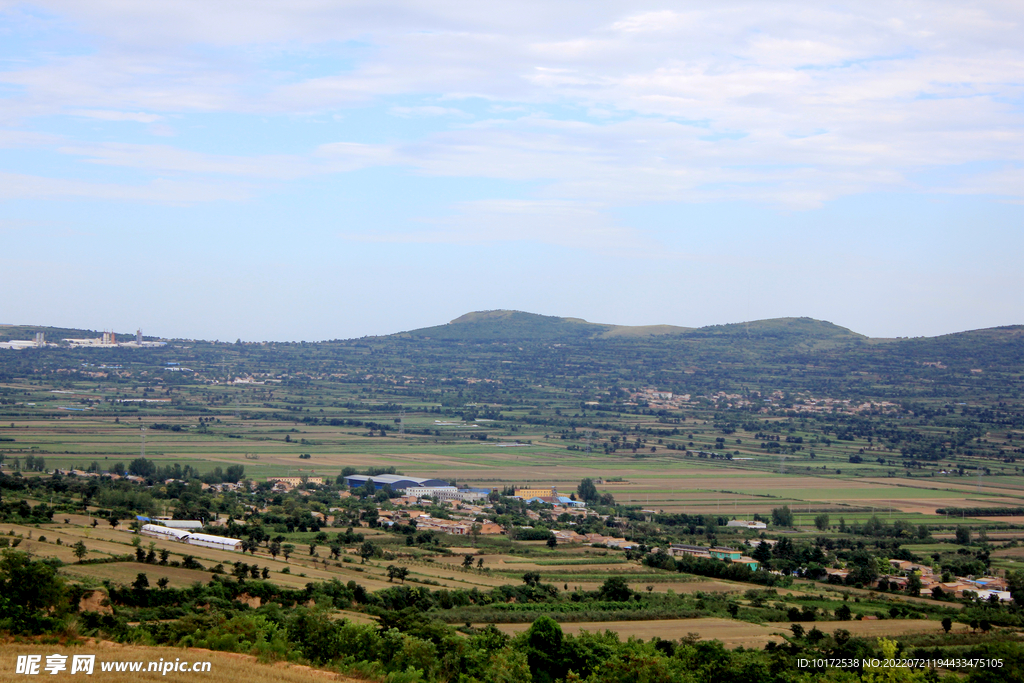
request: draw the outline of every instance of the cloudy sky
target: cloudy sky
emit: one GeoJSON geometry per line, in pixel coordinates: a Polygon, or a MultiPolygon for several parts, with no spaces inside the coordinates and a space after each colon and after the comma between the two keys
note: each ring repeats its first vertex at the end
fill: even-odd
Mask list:
{"type": "Polygon", "coordinates": [[[812,316],[876,336],[929,335],[1024,322],[1024,4],[1020,0],[838,3],[780,2],[502,2],[290,0],[0,0],[0,322],[146,331],[161,336],[259,340],[331,339],[386,333],[444,322],[470,310],[508,308],[624,324],[704,325],[785,316],[812,316]]]}

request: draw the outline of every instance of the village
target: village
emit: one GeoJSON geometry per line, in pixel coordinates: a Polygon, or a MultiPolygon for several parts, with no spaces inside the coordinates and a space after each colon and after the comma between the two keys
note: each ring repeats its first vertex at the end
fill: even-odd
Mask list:
{"type": "MultiPolygon", "coordinates": [[[[628,558],[639,559],[651,554],[719,561],[745,566],[752,572],[764,570],[776,575],[818,579],[834,585],[850,585],[856,568],[836,558],[817,573],[805,566],[797,566],[783,572],[754,557],[769,558],[779,539],[770,537],[766,521],[733,519],[726,521],[722,535],[733,534],[734,545],[666,542],[664,548],[650,547],[632,538],[629,519],[593,510],[574,493],[562,496],[555,487],[523,486],[500,492],[495,489],[455,486],[444,480],[381,474],[338,477],[340,486],[320,476],[270,477],[264,485],[248,480],[201,485],[203,493],[254,493],[261,488],[275,500],[285,497],[308,498],[318,491],[330,490],[340,504],[308,512],[313,524],[322,527],[358,526],[391,529],[414,529],[416,533],[430,532],[456,537],[504,536],[514,540],[546,540],[549,546],[581,545],[626,551],[628,558]],[[519,503],[522,520],[511,524],[498,510],[511,502],[519,503]],[[351,505],[357,503],[365,510],[372,505],[372,510],[353,521],[351,505]]],[[[966,599],[1006,603],[1013,602],[1006,579],[998,576],[956,576],[925,563],[878,557],[879,569],[869,588],[935,599],[966,599]]],[[[143,535],[174,538],[182,542],[244,551],[244,541],[223,536],[231,526],[230,518],[219,515],[205,520],[136,517],[143,535]]],[[[275,509],[273,505],[249,506],[251,513],[268,514],[275,509]]],[[[125,474],[124,481],[145,485],[145,478],[125,474]]],[[[80,476],[99,476],[90,472],[74,472],[80,476]]],[[[115,479],[120,475],[103,473],[115,479]]]]}

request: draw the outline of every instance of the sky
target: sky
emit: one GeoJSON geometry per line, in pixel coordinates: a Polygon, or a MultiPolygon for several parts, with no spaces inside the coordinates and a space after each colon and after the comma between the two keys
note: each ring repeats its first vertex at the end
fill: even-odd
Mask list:
{"type": "Polygon", "coordinates": [[[1020,0],[857,2],[532,2],[278,0],[0,0],[0,323],[109,329],[176,338],[313,341],[390,333],[443,323],[472,310],[513,309],[607,323],[699,326],[789,316],[817,317],[875,337],[917,336],[1024,323],[1024,8],[1020,0]]]}

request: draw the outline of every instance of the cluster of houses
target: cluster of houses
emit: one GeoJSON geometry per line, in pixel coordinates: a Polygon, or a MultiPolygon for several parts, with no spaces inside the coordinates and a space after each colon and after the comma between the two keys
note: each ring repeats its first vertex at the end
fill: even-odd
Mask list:
{"type": "Polygon", "coordinates": [[[556,488],[553,487],[549,488],[515,488],[513,497],[521,499],[528,503],[537,502],[554,505],[557,507],[578,508],[586,508],[586,503],[570,497],[559,495],[556,488]]]}
{"type": "MultiPolygon", "coordinates": [[[[891,589],[904,590],[908,588],[911,575],[918,575],[921,583],[919,594],[924,597],[933,597],[943,595],[956,598],[973,597],[986,601],[994,599],[1004,602],[1012,602],[1012,597],[1005,578],[988,576],[982,577],[955,577],[950,581],[943,581],[935,575],[931,566],[895,559],[889,560],[893,572],[879,577],[879,584],[885,584],[891,589]]],[[[825,570],[828,576],[845,580],[851,570],[830,568],[825,570]]]]}
{"type": "Polygon", "coordinates": [[[667,551],[670,556],[688,556],[705,559],[712,559],[731,562],[746,565],[755,571],[759,569],[759,562],[753,558],[742,554],[740,550],[727,547],[711,547],[682,544],[672,544],[667,551]]]}
{"type": "MultiPolygon", "coordinates": [[[[378,510],[378,517],[380,525],[409,524],[414,525],[417,531],[434,531],[454,535],[499,535],[505,533],[504,527],[489,521],[477,522],[477,517],[485,513],[487,506],[480,506],[464,504],[457,504],[449,519],[436,518],[424,511],[406,509],[378,510]]],[[[404,501],[407,505],[419,504],[420,500],[413,497],[407,497],[404,501]]],[[[398,503],[400,499],[393,499],[392,503],[398,503]]]]}
{"type": "Polygon", "coordinates": [[[558,542],[598,545],[625,550],[636,548],[639,544],[632,541],[628,541],[623,538],[607,536],[596,533],[580,534],[570,530],[556,530],[552,532],[558,542]]]}

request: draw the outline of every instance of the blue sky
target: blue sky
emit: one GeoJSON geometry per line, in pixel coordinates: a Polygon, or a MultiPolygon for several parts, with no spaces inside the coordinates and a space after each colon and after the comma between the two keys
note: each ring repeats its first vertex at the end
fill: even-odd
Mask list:
{"type": "Polygon", "coordinates": [[[801,2],[340,2],[336,0],[0,1],[0,270],[4,275],[0,322],[134,330],[162,336],[258,340],[317,340],[387,333],[445,322],[470,310],[508,308],[624,324],[705,325],[783,316],[812,316],[874,336],[918,336],[1024,322],[1024,115],[1024,5],[1012,2],[870,2],[814,6],[801,2]]]}

